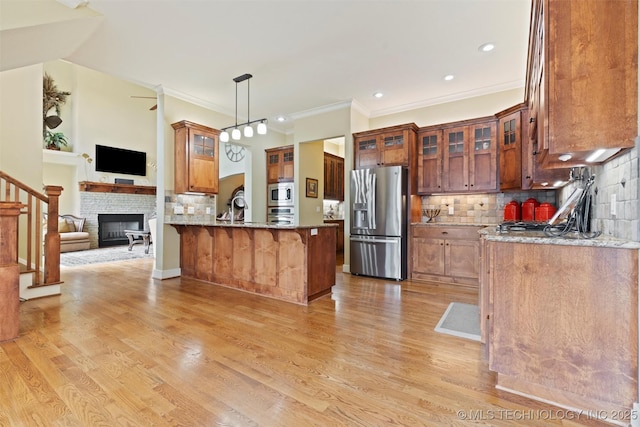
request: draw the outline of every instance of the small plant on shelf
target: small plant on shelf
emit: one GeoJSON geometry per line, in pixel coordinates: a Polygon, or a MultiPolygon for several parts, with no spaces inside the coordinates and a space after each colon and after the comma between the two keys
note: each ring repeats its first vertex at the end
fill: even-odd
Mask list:
{"type": "Polygon", "coordinates": [[[45,133],[44,140],[47,149],[56,150],[60,150],[62,145],[67,146],[68,144],[68,140],[64,133],[60,132],[52,132],[47,130],[45,133]]]}

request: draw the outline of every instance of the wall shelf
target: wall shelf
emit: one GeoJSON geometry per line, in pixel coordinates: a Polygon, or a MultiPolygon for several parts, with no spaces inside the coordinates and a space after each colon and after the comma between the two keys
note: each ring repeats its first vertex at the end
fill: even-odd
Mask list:
{"type": "Polygon", "coordinates": [[[144,186],[128,184],[116,184],[96,182],[83,181],[79,183],[79,190],[87,192],[116,193],[131,194],[154,195],[156,194],[156,186],[144,186]]]}

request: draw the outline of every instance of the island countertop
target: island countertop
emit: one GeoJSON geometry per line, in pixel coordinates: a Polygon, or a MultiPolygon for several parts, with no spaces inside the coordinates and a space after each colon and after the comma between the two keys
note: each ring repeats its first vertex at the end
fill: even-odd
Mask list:
{"type": "Polygon", "coordinates": [[[214,219],[210,220],[194,219],[185,219],[183,220],[172,220],[165,223],[171,225],[205,226],[210,227],[228,227],[251,228],[278,229],[306,229],[326,227],[337,227],[337,224],[333,223],[322,223],[310,225],[279,224],[264,222],[234,222],[233,224],[229,221],[223,221],[214,219]]]}

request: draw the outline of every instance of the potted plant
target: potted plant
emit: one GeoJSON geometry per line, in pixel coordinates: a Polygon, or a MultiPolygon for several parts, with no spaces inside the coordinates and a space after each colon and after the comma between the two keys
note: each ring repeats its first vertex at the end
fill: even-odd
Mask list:
{"type": "Polygon", "coordinates": [[[61,132],[52,132],[48,130],[45,133],[44,141],[47,149],[56,150],[60,150],[61,145],[67,146],[68,142],[67,137],[61,132]]]}

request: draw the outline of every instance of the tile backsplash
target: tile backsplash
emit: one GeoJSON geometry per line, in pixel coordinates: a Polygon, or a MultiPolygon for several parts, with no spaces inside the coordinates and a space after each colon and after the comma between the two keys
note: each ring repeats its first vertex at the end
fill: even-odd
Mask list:
{"type": "MultiPolygon", "coordinates": [[[[526,191],[522,192],[498,193],[492,194],[477,194],[435,195],[422,197],[422,209],[440,209],[440,214],[436,217],[435,222],[440,223],[489,225],[496,225],[502,223],[504,216],[504,206],[514,199],[520,203],[530,198],[534,198],[541,203],[545,202],[550,203],[557,207],[556,191],[526,191]],[[448,213],[452,207],[452,214],[448,213]]],[[[427,222],[428,217],[422,216],[422,222],[427,222]]]]}

